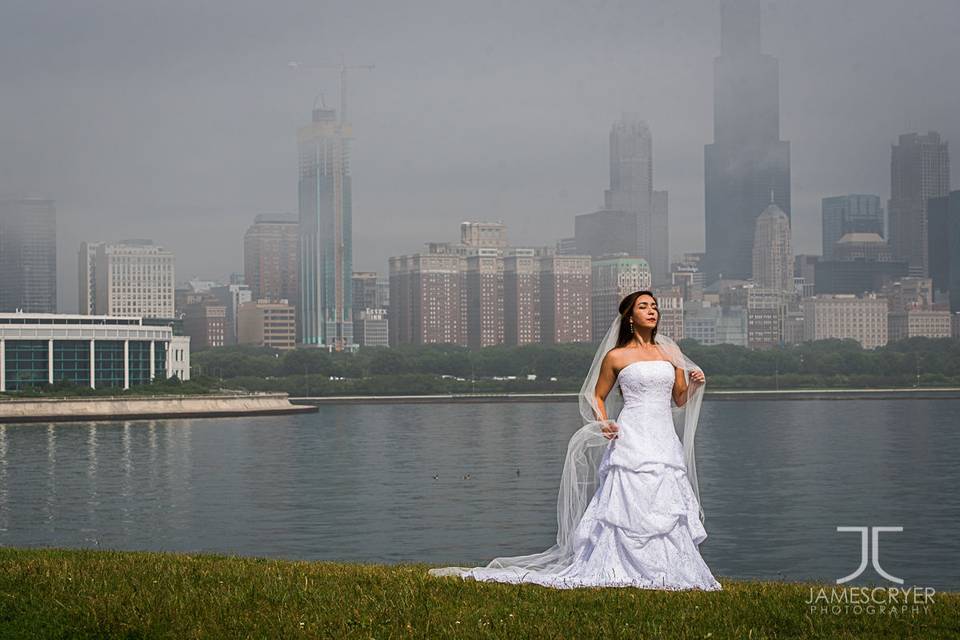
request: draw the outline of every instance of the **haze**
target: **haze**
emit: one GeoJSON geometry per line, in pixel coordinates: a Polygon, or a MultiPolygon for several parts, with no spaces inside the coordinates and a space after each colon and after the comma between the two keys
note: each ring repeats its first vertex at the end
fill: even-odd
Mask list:
{"type": "MultiPolygon", "coordinates": [[[[76,311],[76,255],[80,241],[148,237],[177,253],[177,278],[222,279],[241,268],[242,235],[257,213],[297,211],[296,128],[308,121],[315,97],[322,90],[328,106],[339,106],[336,71],[289,68],[291,59],[310,65],[340,62],[377,65],[349,77],[349,118],[353,124],[354,269],[387,272],[387,256],[418,251],[426,240],[455,240],[460,220],[503,220],[512,244],[550,244],[573,233],[573,217],[600,207],[608,180],[608,131],[624,110],[648,120],[654,136],[654,187],[670,191],[672,252],[703,249],[703,145],[712,141],[712,64],[720,49],[719,3],[702,1],[590,2],[185,2],[4,2],[0,27],[0,65],[5,99],[0,103],[0,193],[37,193],[56,198],[58,214],[58,280],[60,312],[76,311]]],[[[791,142],[793,236],[796,253],[820,252],[820,198],[853,192],[889,196],[890,145],[901,132],[936,130],[955,145],[960,138],[960,92],[951,75],[960,62],[959,5],[948,1],[899,2],[806,0],[765,3],[763,49],[781,62],[781,138],[791,142]]]]}

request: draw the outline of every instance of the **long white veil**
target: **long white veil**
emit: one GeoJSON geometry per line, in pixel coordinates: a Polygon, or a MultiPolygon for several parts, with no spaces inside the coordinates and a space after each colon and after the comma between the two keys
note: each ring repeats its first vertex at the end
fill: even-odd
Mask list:
{"type": "MultiPolygon", "coordinates": [[[[599,420],[599,406],[595,397],[595,390],[604,356],[616,346],[623,315],[617,314],[601,342],[579,393],[579,410],[585,424],[570,437],[560,483],[557,515],[558,529],[556,544],[545,551],[529,555],[494,558],[485,568],[512,570],[521,575],[526,572],[555,573],[572,563],[574,555],[573,535],[589,502],[597,489],[599,463],[608,445],[612,442],[603,435],[602,428],[615,420],[622,402],[622,394],[617,383],[604,402],[608,420],[599,420]]],[[[695,462],[694,442],[704,391],[704,384],[690,384],[690,372],[701,368],[684,355],[674,341],[658,332],[655,338],[655,343],[667,359],[683,371],[688,384],[685,403],[679,407],[672,401],[674,425],[683,447],[688,479],[699,504],[700,498],[695,462]]],[[[466,567],[429,568],[429,573],[436,576],[461,575],[472,568],[466,567]]],[[[706,518],[701,503],[699,514],[702,523],[706,518]]]]}

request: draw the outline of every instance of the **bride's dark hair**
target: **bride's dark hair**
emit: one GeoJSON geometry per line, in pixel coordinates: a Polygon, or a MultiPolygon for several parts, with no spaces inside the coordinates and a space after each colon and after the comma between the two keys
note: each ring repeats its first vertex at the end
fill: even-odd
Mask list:
{"type": "MultiPolygon", "coordinates": [[[[622,320],[620,326],[616,347],[621,347],[626,345],[631,341],[633,334],[630,328],[630,323],[628,317],[632,310],[636,301],[640,296],[645,295],[650,296],[658,304],[656,297],[651,291],[645,290],[641,290],[632,293],[623,298],[619,305],[619,311],[622,320]]],[[[657,323],[651,333],[651,341],[655,341],[661,315],[658,305],[657,309],[657,323]]]]}

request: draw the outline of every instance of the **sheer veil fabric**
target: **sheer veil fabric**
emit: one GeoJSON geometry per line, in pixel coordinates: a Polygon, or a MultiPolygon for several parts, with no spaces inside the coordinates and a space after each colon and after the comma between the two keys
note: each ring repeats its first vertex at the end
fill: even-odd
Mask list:
{"type": "MultiPolygon", "coordinates": [[[[623,316],[618,313],[601,341],[579,393],[579,409],[584,425],[571,436],[565,457],[558,495],[557,517],[558,531],[555,545],[542,552],[528,555],[495,558],[485,567],[515,571],[519,574],[531,571],[539,573],[559,572],[573,561],[575,553],[573,535],[597,487],[599,463],[610,441],[602,434],[602,427],[614,421],[622,405],[622,394],[617,383],[604,402],[608,420],[599,420],[599,406],[595,397],[595,390],[603,358],[616,344],[623,316]]],[[[690,372],[701,369],[682,352],[674,340],[657,332],[655,342],[666,359],[683,372],[688,383],[685,403],[679,407],[671,401],[674,426],[683,448],[687,477],[699,503],[700,497],[695,462],[694,442],[704,391],[704,384],[690,384],[690,372]]],[[[429,569],[429,574],[436,576],[462,575],[472,568],[455,566],[429,569]]],[[[702,505],[699,510],[700,522],[706,521],[702,505]]]]}

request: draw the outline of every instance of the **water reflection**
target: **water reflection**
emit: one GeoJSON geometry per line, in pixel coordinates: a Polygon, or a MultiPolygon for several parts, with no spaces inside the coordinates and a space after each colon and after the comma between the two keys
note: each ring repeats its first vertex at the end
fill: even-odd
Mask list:
{"type": "MultiPolygon", "coordinates": [[[[53,425],[0,425],[0,544],[198,551],[348,561],[480,564],[496,556],[539,552],[553,544],[556,532],[556,496],[567,439],[580,425],[575,403],[326,406],[316,415],[269,418],[82,423],[53,425]]],[[[904,526],[904,532],[883,540],[884,568],[912,583],[960,589],[960,569],[942,561],[960,550],[950,531],[960,515],[960,497],[941,488],[960,482],[960,436],[952,423],[960,401],[892,401],[728,402],[706,403],[698,436],[698,462],[708,538],[700,549],[717,576],[833,580],[852,571],[859,556],[858,540],[836,533],[836,526],[904,526]]]]}

